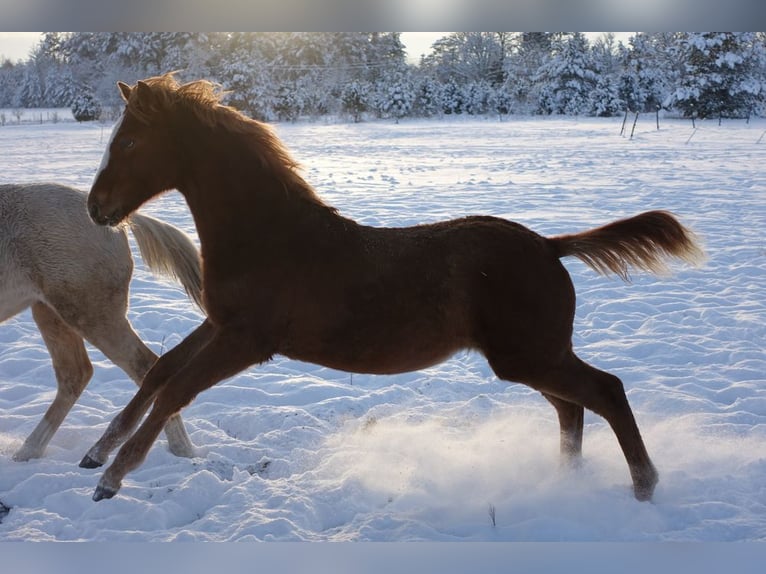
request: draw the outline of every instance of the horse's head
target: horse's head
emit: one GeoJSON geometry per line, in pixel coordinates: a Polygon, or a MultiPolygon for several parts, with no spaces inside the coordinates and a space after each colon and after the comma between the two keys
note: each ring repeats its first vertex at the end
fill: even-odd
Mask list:
{"type": "Polygon", "coordinates": [[[123,115],[114,128],[88,198],[88,208],[91,218],[97,223],[103,225],[117,225],[147,200],[162,192],[176,187],[176,160],[171,129],[165,114],[166,110],[162,94],[149,83],[140,81],[132,87],[119,81],[118,85],[126,105],[123,115]]]}

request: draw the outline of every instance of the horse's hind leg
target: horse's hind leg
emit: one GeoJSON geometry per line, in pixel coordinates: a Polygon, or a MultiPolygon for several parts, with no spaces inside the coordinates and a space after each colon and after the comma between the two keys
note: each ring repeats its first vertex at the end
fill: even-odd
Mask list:
{"type": "Polygon", "coordinates": [[[87,354],[82,337],[70,327],[51,309],[39,301],[32,306],[32,314],[50,354],[57,383],[57,393],[43,418],[13,457],[15,461],[24,461],[42,456],[49,442],[86,386],[92,375],[93,369],[87,354]]]}
{"type": "MultiPolygon", "coordinates": [[[[85,339],[102,351],[105,356],[124,371],[139,387],[145,375],[157,360],[157,356],[140,339],[127,319],[129,276],[122,280],[108,276],[102,283],[98,296],[92,296],[88,293],[50,293],[49,298],[64,320],[77,329],[85,339]],[[73,299],[78,304],[72,305],[73,299]]],[[[169,420],[165,431],[169,449],[174,455],[190,458],[196,456],[196,451],[184,427],[179,413],[169,420]]]]}
{"type": "Polygon", "coordinates": [[[627,462],[632,477],[635,497],[642,501],[651,499],[653,492],[658,481],[658,474],[648,454],[620,379],[613,375],[595,368],[585,363],[572,354],[567,368],[556,371],[543,391],[568,401],[580,404],[606,419],[616,436],[627,462]]]}
{"type": "Polygon", "coordinates": [[[560,449],[562,461],[570,465],[579,463],[582,453],[583,432],[584,420],[584,410],[582,406],[556,397],[545,393],[542,394],[556,409],[560,426],[560,449]]]}
{"type": "MultiPolygon", "coordinates": [[[[539,376],[523,378],[521,381],[549,396],[584,407],[605,418],[613,430],[625,457],[632,477],[635,497],[639,500],[650,500],[658,480],[658,474],[647,452],[642,438],[626,396],[622,382],[617,377],[586,364],[573,354],[569,354],[558,366],[546,369],[539,376]]],[[[505,378],[502,358],[496,358],[490,362],[500,378],[505,378]]]]}

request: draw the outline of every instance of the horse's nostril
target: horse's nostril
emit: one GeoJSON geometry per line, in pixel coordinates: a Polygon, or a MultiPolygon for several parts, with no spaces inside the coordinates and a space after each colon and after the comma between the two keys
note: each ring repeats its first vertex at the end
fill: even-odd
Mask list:
{"type": "Polygon", "coordinates": [[[90,216],[93,221],[97,222],[99,217],[99,210],[98,205],[94,204],[96,203],[91,203],[88,207],[88,211],[90,216]]]}

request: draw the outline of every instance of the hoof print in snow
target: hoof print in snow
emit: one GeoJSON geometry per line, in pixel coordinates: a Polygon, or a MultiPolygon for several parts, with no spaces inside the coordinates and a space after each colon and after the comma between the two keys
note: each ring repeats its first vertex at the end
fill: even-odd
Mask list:
{"type": "Polygon", "coordinates": [[[3,518],[9,514],[10,513],[11,507],[6,506],[1,500],[0,503],[0,523],[2,523],[3,518]]]}
{"type": "Polygon", "coordinates": [[[253,465],[248,465],[245,469],[251,476],[256,474],[262,477],[268,476],[268,470],[271,464],[271,460],[263,460],[258,463],[253,465]]]}

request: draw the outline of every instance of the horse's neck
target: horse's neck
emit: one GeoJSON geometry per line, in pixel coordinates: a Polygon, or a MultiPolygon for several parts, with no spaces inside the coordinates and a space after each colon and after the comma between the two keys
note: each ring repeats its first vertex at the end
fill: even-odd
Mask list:
{"type": "Polygon", "coordinates": [[[247,246],[248,250],[268,249],[291,234],[291,229],[301,229],[303,233],[309,233],[312,228],[320,229],[323,225],[340,218],[329,208],[312,202],[308,199],[300,196],[300,190],[290,188],[280,181],[262,174],[251,177],[244,177],[240,174],[235,177],[225,177],[213,184],[201,185],[197,182],[179,189],[186,199],[193,216],[204,255],[212,256],[211,250],[247,246]]]}

